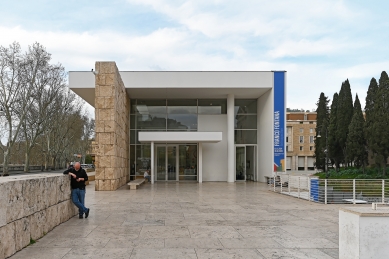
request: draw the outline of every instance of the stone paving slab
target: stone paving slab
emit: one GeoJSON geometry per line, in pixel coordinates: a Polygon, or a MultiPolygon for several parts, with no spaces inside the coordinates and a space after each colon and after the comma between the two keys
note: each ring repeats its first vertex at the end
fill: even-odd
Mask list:
{"type": "Polygon", "coordinates": [[[340,205],[323,205],[271,192],[266,184],[250,182],[244,183],[208,182],[200,184],[196,183],[159,182],[153,185],[146,183],[136,190],[130,190],[125,186],[116,191],[106,192],[95,192],[93,182],[87,186],[86,199],[86,206],[91,208],[89,218],[79,220],[77,216],[62,224],[36,242],[9,258],[62,258],[66,259],[81,258],[208,258],[310,258],[338,258],[338,213],[340,205]]]}

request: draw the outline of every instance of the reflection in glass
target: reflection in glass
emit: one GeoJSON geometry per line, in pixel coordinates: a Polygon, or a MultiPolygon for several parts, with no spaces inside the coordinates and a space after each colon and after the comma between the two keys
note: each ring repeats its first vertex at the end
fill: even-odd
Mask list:
{"type": "Polygon", "coordinates": [[[197,180],[197,145],[179,145],[179,180],[197,180]]]}
{"type": "Polygon", "coordinates": [[[197,114],[197,101],[196,99],[190,100],[182,100],[178,99],[180,100],[167,100],[167,112],[170,114],[197,114]]]}
{"type": "Polygon", "coordinates": [[[166,146],[157,146],[156,151],[156,159],[157,163],[156,170],[157,179],[155,180],[166,180],[166,146]]]}
{"type": "Polygon", "coordinates": [[[130,144],[138,144],[137,137],[137,131],[135,130],[130,130],[130,144]]]}
{"type": "Polygon", "coordinates": [[[257,144],[257,130],[235,130],[235,144],[257,144]]]}
{"type": "Polygon", "coordinates": [[[197,130],[197,115],[195,114],[169,114],[168,117],[167,123],[167,127],[168,129],[185,130],[197,130]]]}
{"type": "Polygon", "coordinates": [[[257,115],[250,115],[242,114],[238,114],[236,115],[235,116],[235,129],[257,129],[257,115]]]}
{"type": "MultiPolygon", "coordinates": [[[[135,176],[136,171],[135,150],[135,145],[130,145],[130,174],[131,176],[135,176]]],[[[131,180],[134,180],[134,177],[132,177],[131,180]]]]}
{"type": "Polygon", "coordinates": [[[144,100],[138,99],[140,100],[133,101],[131,107],[131,114],[149,114],[162,113],[166,113],[166,100],[164,99],[160,99],[144,100]]]}
{"type": "Polygon", "coordinates": [[[167,167],[168,179],[166,180],[176,180],[176,146],[167,146],[167,155],[168,155],[167,160],[168,162],[167,167]]]}
{"type": "Polygon", "coordinates": [[[235,102],[235,115],[238,114],[257,114],[257,99],[236,99],[235,102]]]}
{"type": "Polygon", "coordinates": [[[245,180],[246,170],[245,171],[246,166],[245,153],[245,147],[238,147],[237,145],[236,150],[236,180],[245,180]]]}
{"type": "Polygon", "coordinates": [[[142,115],[138,114],[140,115],[136,115],[136,122],[135,128],[138,129],[166,129],[166,114],[146,114],[142,115]]]}
{"type": "Polygon", "coordinates": [[[136,145],[136,176],[143,179],[144,171],[151,168],[151,146],[149,145],[136,145]]]}
{"type": "Polygon", "coordinates": [[[130,129],[136,129],[136,115],[130,115],[130,129]]]}
{"type": "Polygon", "coordinates": [[[225,99],[200,99],[202,100],[198,100],[198,114],[227,114],[227,100],[225,99]]]}

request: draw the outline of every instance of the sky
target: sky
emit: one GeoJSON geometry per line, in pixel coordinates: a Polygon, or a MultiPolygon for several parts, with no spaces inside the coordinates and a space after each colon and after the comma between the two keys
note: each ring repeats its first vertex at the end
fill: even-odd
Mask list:
{"type": "Polygon", "coordinates": [[[331,100],[335,92],[339,92],[342,82],[349,79],[353,96],[358,95],[363,106],[371,77],[379,78],[382,71],[389,71],[389,20],[386,12],[389,8],[389,1],[385,0],[368,1],[362,0],[254,0],[109,0],[96,0],[92,1],[78,0],[57,1],[53,0],[28,0],[6,1],[2,0],[0,4],[0,45],[5,47],[15,41],[19,42],[24,50],[35,42],[41,43],[52,56],[53,63],[61,63],[67,71],[90,71],[96,61],[115,61],[120,71],[257,71],[282,70],[287,71],[287,108],[310,110],[314,109],[322,91],[331,100]]]}

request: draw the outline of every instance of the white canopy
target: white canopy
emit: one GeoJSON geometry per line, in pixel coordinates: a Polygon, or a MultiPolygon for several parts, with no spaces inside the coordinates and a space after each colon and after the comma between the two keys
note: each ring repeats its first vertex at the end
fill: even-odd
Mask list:
{"type": "Polygon", "coordinates": [[[216,143],[222,141],[222,132],[156,132],[144,131],[139,133],[139,141],[143,143],[145,142],[166,143],[216,143]]]}

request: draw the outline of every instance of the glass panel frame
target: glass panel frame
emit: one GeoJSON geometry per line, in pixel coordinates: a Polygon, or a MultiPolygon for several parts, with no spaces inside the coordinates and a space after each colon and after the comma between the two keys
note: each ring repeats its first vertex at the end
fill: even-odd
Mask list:
{"type": "Polygon", "coordinates": [[[197,132],[198,124],[198,115],[196,114],[168,114],[167,123],[167,129],[170,130],[174,130],[174,129],[178,130],[191,131],[196,130],[197,132]]]}
{"type": "Polygon", "coordinates": [[[167,99],[167,113],[170,114],[197,114],[197,99],[167,99]]]}
{"type": "Polygon", "coordinates": [[[235,130],[234,133],[234,139],[235,144],[257,144],[257,130],[235,130]]]}
{"type": "Polygon", "coordinates": [[[227,114],[227,100],[225,99],[199,99],[198,102],[198,114],[227,114]]]}
{"type": "Polygon", "coordinates": [[[166,170],[167,174],[167,180],[170,181],[175,181],[177,178],[176,171],[177,173],[177,147],[176,145],[172,146],[171,145],[167,145],[167,153],[166,151],[167,159],[167,166],[166,170]]]}
{"type": "Polygon", "coordinates": [[[155,170],[156,178],[155,176],[156,181],[166,181],[166,146],[156,146],[156,158],[155,156],[156,164],[155,170]]]}
{"type": "Polygon", "coordinates": [[[257,129],[257,115],[242,114],[239,114],[235,115],[235,129],[257,129]]]}
{"type": "Polygon", "coordinates": [[[235,180],[238,181],[245,181],[246,179],[246,165],[245,167],[246,161],[246,147],[244,146],[235,146],[235,180]]]}
{"type": "Polygon", "coordinates": [[[167,113],[166,100],[167,99],[137,99],[135,104],[131,104],[131,109],[130,113],[133,114],[143,114],[141,115],[148,114],[163,114],[167,113]]]}
{"type": "Polygon", "coordinates": [[[154,114],[140,115],[141,114],[136,115],[136,129],[141,130],[161,130],[166,129],[166,125],[167,121],[166,114],[156,114],[158,113],[154,114]]]}
{"type": "Polygon", "coordinates": [[[198,158],[197,160],[198,152],[198,145],[196,144],[186,144],[182,145],[179,145],[179,180],[188,180],[190,181],[197,180],[198,174],[198,158]]]}
{"type": "Polygon", "coordinates": [[[235,99],[235,108],[234,106],[235,115],[238,114],[257,114],[257,99],[235,99]]]}

